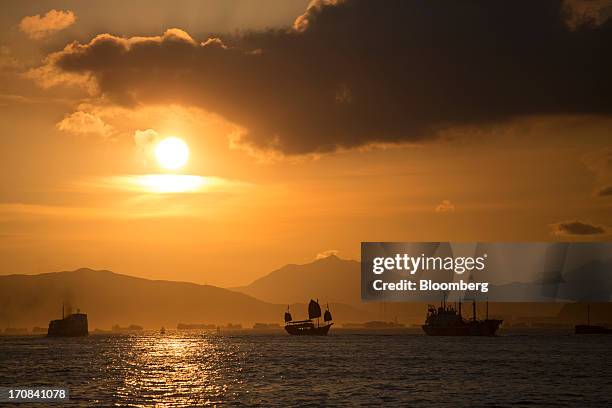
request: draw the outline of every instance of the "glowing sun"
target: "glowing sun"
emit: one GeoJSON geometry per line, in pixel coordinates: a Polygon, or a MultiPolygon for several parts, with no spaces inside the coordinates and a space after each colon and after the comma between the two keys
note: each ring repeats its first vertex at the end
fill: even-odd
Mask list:
{"type": "Polygon", "coordinates": [[[183,140],[177,137],[167,137],[159,142],[155,148],[155,157],[161,167],[170,170],[175,170],[181,168],[187,163],[189,156],[189,148],[183,140]]]}

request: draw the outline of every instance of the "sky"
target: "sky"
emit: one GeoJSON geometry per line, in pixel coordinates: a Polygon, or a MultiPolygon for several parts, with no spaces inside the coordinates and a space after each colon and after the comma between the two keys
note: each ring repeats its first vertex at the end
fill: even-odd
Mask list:
{"type": "Polygon", "coordinates": [[[208,1],[165,1],[5,1],[0,6],[0,274],[30,274],[87,267],[155,279],[182,280],[230,287],[243,285],[283,265],[308,262],[331,253],[359,260],[360,241],[610,241],[612,224],[612,22],[610,1],[473,2],[419,1],[208,1]],[[155,153],[159,142],[172,135],[184,141],[190,151],[186,164],[176,169],[164,168],[155,153]]]}

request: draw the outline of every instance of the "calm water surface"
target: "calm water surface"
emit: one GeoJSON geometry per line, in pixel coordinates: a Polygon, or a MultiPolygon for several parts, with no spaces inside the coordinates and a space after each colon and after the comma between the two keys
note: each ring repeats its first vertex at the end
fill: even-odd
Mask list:
{"type": "Polygon", "coordinates": [[[425,406],[437,405],[456,406],[612,406],[612,336],[577,336],[560,333],[505,334],[495,338],[435,338],[408,331],[397,333],[334,330],[329,337],[291,337],[281,334],[189,332],[147,333],[135,335],[94,335],[78,339],[48,339],[44,337],[0,337],[0,386],[67,386],[70,390],[70,406],[194,406],[210,404],[247,405],[378,405],[425,406]]]}

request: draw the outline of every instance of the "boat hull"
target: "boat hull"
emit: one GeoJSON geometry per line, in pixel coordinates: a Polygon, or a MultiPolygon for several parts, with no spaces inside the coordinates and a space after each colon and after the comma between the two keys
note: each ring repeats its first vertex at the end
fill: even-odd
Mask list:
{"type": "Polygon", "coordinates": [[[88,324],[87,315],[83,314],[73,314],[63,319],[50,321],[47,336],[50,337],[79,337],[88,335],[88,324]]]}
{"type": "Polygon", "coordinates": [[[474,322],[467,322],[463,324],[450,326],[434,325],[422,325],[422,328],[427,335],[434,336],[494,336],[502,322],[502,320],[488,319],[487,320],[474,322]]]}
{"type": "Polygon", "coordinates": [[[612,334],[612,329],[601,326],[589,325],[576,325],[575,328],[575,334],[612,334]]]}
{"type": "Polygon", "coordinates": [[[285,326],[285,330],[291,335],[312,336],[324,336],[328,334],[329,330],[334,323],[330,323],[323,326],[305,325],[293,325],[289,324],[285,326]]]}

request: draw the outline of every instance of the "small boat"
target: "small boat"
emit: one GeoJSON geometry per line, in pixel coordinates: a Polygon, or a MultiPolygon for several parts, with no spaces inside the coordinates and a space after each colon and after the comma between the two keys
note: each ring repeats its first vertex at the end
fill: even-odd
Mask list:
{"type": "Polygon", "coordinates": [[[604,326],[598,325],[591,325],[590,318],[590,304],[587,304],[587,324],[580,324],[575,326],[575,334],[612,334],[612,329],[604,326]]]}
{"type": "Polygon", "coordinates": [[[162,335],[166,333],[165,327],[162,326],[161,331],[160,329],[160,334],[162,334],[162,335]]]}
{"type": "Polygon", "coordinates": [[[317,335],[321,336],[326,335],[333,324],[332,320],[332,316],[328,305],[323,317],[324,323],[320,325],[321,309],[317,299],[317,301],[311,299],[308,308],[309,316],[309,320],[301,320],[295,321],[293,320],[288,306],[284,316],[285,324],[285,330],[291,335],[317,335]]]}

